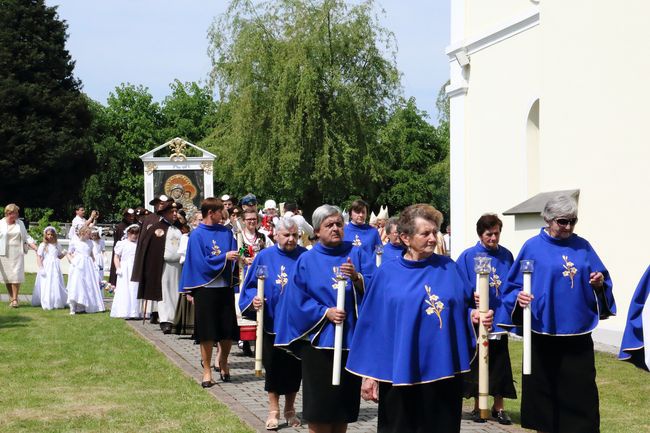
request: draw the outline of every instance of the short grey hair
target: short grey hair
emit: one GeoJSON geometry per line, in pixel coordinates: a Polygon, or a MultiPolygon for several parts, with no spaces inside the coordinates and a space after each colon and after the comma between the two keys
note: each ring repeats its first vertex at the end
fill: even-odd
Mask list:
{"type": "Polygon", "coordinates": [[[576,201],[573,197],[566,195],[559,195],[552,198],[546,203],[541,215],[547,222],[559,217],[577,217],[578,209],[578,205],[576,201]]]}
{"type": "Polygon", "coordinates": [[[385,230],[386,234],[390,234],[395,230],[397,230],[398,223],[399,219],[398,217],[392,217],[386,222],[385,226],[385,230]]]}
{"type": "Polygon", "coordinates": [[[275,227],[278,231],[281,230],[289,230],[293,228],[297,228],[297,224],[295,220],[289,217],[282,217],[277,220],[275,227]]]}
{"type": "Polygon", "coordinates": [[[325,219],[333,215],[338,215],[342,217],[342,213],[339,207],[327,204],[324,204],[319,207],[313,212],[312,217],[312,222],[314,230],[319,230],[322,223],[325,219]]]}

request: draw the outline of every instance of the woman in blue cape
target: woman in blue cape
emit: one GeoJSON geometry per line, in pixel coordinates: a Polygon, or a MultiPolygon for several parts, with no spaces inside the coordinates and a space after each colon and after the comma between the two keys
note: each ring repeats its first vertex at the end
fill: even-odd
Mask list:
{"type": "Polygon", "coordinates": [[[345,225],[344,241],[348,241],[364,252],[364,266],[371,275],[376,267],[375,256],[375,248],[382,245],[378,230],[365,222],[368,214],[368,205],[364,200],[358,199],[351,204],[350,217],[350,222],[345,225]]]}
{"type": "MultiPolygon", "coordinates": [[[[384,263],[378,268],[368,290],[352,342],[346,369],[363,378],[362,398],[379,402],[378,432],[389,433],[459,432],[462,412],[462,373],[469,371],[476,337],[471,323],[479,323],[478,311],[471,309],[472,299],[471,288],[456,264],[448,257],[434,254],[437,241],[437,212],[430,204],[411,205],[403,211],[399,220],[400,238],[407,248],[404,256],[384,263]]],[[[484,324],[491,327],[493,313],[489,311],[484,324]]]]}
{"type": "Polygon", "coordinates": [[[615,314],[616,310],[609,273],[589,242],[573,233],[577,220],[577,202],[569,196],[560,195],[546,202],[542,215],[547,225],[538,235],[526,241],[509,273],[503,296],[502,312],[510,315],[510,320],[496,321],[501,326],[521,325],[523,308],[530,304],[532,335],[531,374],[523,376],[522,386],[521,417],[522,427],[544,432],[586,433],[599,431],[599,404],[593,346],[591,332],[600,320],[615,314]],[[520,269],[520,260],[535,260],[532,276],[531,296],[522,292],[523,278],[520,269]]]}
{"type": "Polygon", "coordinates": [[[364,289],[364,281],[368,275],[362,250],[343,240],[343,219],[339,208],[323,204],[313,212],[312,220],[319,242],[310,250],[300,256],[296,263],[293,274],[277,309],[274,323],[276,334],[276,346],[290,346],[302,361],[303,389],[303,416],[307,421],[311,432],[346,432],[348,422],[357,421],[359,410],[360,379],[342,369],[340,386],[331,385],[331,375],[333,363],[335,324],[344,323],[342,368],[347,358],[347,351],[353,336],[364,289]],[[338,276],[345,276],[345,311],[336,308],[338,276]]]}
{"type": "Polygon", "coordinates": [[[200,203],[203,222],[190,234],[179,288],[180,292],[191,292],[195,305],[195,338],[200,344],[203,373],[202,387],[213,387],[212,372],[210,366],[214,342],[219,342],[219,360],[220,374],[223,381],[230,381],[228,358],[232,342],[237,340],[239,335],[235,307],[233,288],[233,275],[234,261],[238,259],[237,246],[231,231],[221,224],[223,216],[223,203],[219,199],[207,198],[200,203]]]}
{"type": "Polygon", "coordinates": [[[297,427],[302,424],[296,416],[294,403],[302,378],[300,361],[285,350],[274,347],[275,337],[275,327],[274,323],[276,307],[289,281],[292,277],[296,261],[307,249],[298,246],[298,227],[295,221],[290,218],[280,218],[275,225],[275,239],[278,244],[262,250],[255,256],[239,297],[239,305],[243,316],[256,311],[264,305],[263,363],[265,371],[265,389],[268,393],[269,401],[269,415],[265,425],[268,430],[278,429],[279,420],[279,395],[285,395],[285,404],[284,415],[289,427],[297,427]],[[257,284],[256,271],[259,266],[266,266],[269,275],[264,280],[264,300],[257,298],[257,284]]]}
{"type": "Polygon", "coordinates": [[[397,228],[398,224],[398,217],[393,217],[387,220],[385,227],[385,232],[388,238],[388,242],[384,245],[383,250],[382,263],[400,257],[405,253],[405,249],[400,240],[397,228]]]}
{"type": "MultiPolygon", "coordinates": [[[[476,223],[476,229],[479,239],[476,245],[463,251],[458,258],[457,262],[462,273],[472,285],[473,291],[476,291],[476,274],[474,270],[474,258],[478,255],[486,255],[491,258],[491,264],[492,270],[489,276],[489,307],[494,311],[498,311],[501,305],[501,297],[503,293],[502,285],[513,263],[513,255],[508,249],[499,244],[500,235],[503,224],[496,214],[483,214],[476,223]]],[[[489,395],[494,396],[494,404],[492,408],[492,416],[501,424],[508,425],[512,423],[504,407],[504,398],[516,399],[516,395],[508,346],[508,336],[506,330],[497,326],[488,334],[489,344],[489,395]]],[[[464,392],[465,398],[474,397],[474,408],[472,415],[474,422],[486,422],[480,417],[478,405],[478,363],[476,358],[471,365],[471,373],[465,377],[464,386],[464,392]]]]}
{"type": "Polygon", "coordinates": [[[650,372],[650,350],[645,349],[646,343],[650,341],[650,267],[648,267],[641,279],[633,295],[628,312],[627,322],[622,341],[619,356],[620,360],[628,361],[638,367],[650,372]]]}

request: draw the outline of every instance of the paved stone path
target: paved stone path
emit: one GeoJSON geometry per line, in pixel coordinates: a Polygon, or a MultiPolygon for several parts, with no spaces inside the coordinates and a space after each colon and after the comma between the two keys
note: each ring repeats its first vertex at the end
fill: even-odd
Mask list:
{"type": "MultiPolygon", "coordinates": [[[[254,360],[249,357],[244,357],[239,349],[234,345],[229,360],[232,382],[223,384],[216,373],[217,385],[206,390],[226,405],[239,417],[257,432],[266,432],[264,425],[267,415],[268,404],[263,379],[254,376],[254,360]]],[[[202,373],[200,365],[199,347],[192,342],[187,336],[165,335],[161,332],[158,325],[143,324],[142,321],[127,321],[129,325],[144,338],[152,343],[175,364],[199,383],[202,373]]],[[[367,433],[376,432],[377,414],[377,404],[361,401],[359,421],[349,425],[348,431],[352,433],[367,433]]],[[[482,425],[470,421],[468,413],[464,413],[460,432],[485,433],[522,433],[527,431],[517,426],[502,426],[492,420],[482,425]]],[[[287,433],[294,432],[306,432],[306,426],[299,428],[289,428],[281,422],[279,431],[287,433]]],[[[302,406],[301,393],[299,393],[295,404],[299,411],[302,406]]]]}

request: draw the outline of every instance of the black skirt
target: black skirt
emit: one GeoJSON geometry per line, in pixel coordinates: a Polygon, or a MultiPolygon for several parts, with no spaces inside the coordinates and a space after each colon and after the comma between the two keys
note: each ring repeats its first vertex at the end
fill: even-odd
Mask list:
{"type": "Polygon", "coordinates": [[[217,288],[207,288],[203,287],[193,290],[195,310],[195,329],[194,333],[196,341],[200,342],[204,341],[239,340],[239,331],[236,314],[233,289],[227,287],[217,288]]]}
{"type": "MultiPolygon", "coordinates": [[[[499,340],[489,340],[489,395],[512,399],[517,398],[514,382],[508,346],[508,336],[503,334],[499,340]]],[[[463,394],[465,398],[478,398],[478,354],[470,364],[471,371],[464,375],[463,394]]]]}
{"type": "Polygon", "coordinates": [[[378,433],[456,433],[460,432],[462,410],[462,379],[459,375],[454,377],[424,384],[405,386],[393,386],[389,383],[379,382],[378,433]]]}
{"type": "Polygon", "coordinates": [[[349,423],[357,421],[359,415],[361,378],[348,372],[344,367],[347,360],[348,352],[343,350],[340,386],[331,385],[334,349],[316,349],[308,342],[303,342],[300,348],[300,352],[302,363],[303,387],[303,418],[309,423],[349,423]]]}
{"type": "Polygon", "coordinates": [[[192,335],[194,331],[195,313],[195,308],[193,303],[189,302],[185,294],[180,294],[175,313],[174,322],[174,333],[178,335],[192,335]]]}
{"type": "Polygon", "coordinates": [[[295,393],[299,390],[302,379],[301,361],[283,349],[274,347],[275,336],[265,332],[263,340],[263,364],[265,371],[265,391],[283,395],[295,393]]]}
{"type": "Polygon", "coordinates": [[[522,376],[521,424],[523,428],[555,433],[599,433],[599,400],[596,381],[595,359],[591,334],[575,336],[551,336],[532,333],[531,366],[531,375],[522,376]]]}

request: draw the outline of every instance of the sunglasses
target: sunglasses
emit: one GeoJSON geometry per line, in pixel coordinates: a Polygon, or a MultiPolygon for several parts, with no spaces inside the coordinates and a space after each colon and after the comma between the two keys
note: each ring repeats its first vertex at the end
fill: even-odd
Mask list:
{"type": "Polygon", "coordinates": [[[575,226],[578,220],[577,216],[576,218],[566,219],[568,218],[559,218],[555,219],[555,222],[559,225],[565,227],[569,225],[574,226],[575,226]]]}

